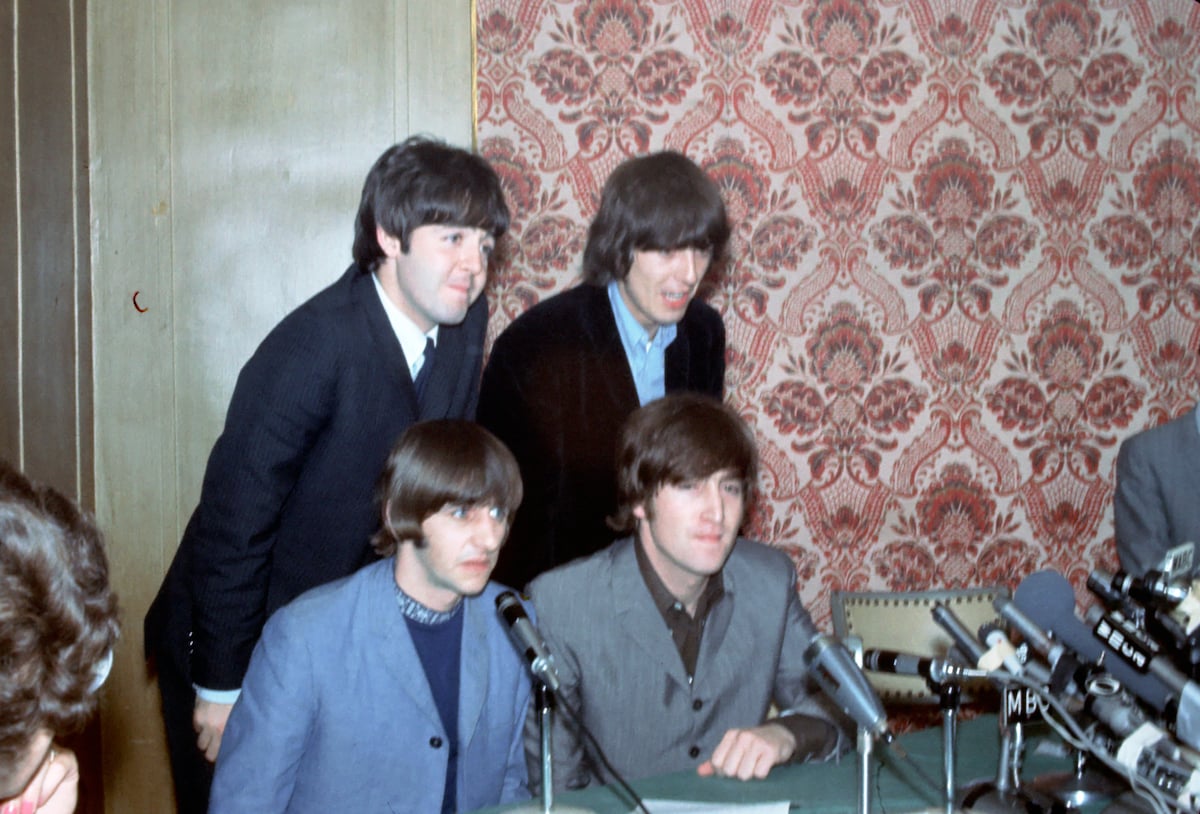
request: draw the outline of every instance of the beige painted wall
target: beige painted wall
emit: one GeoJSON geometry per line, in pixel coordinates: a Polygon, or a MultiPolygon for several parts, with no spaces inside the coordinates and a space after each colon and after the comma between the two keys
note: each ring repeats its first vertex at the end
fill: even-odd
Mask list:
{"type": "Polygon", "coordinates": [[[284,314],[337,277],[349,262],[357,197],[368,166],[385,147],[411,133],[424,131],[466,146],[472,138],[470,0],[142,0],[138,3],[93,0],[88,10],[91,165],[91,261],[94,269],[95,451],[96,508],[110,541],[115,578],[125,611],[126,631],[102,709],[106,811],[124,813],[169,811],[170,784],[154,686],[145,675],[140,624],[196,501],[207,455],[218,433],[238,369],[265,334],[284,314]]]}

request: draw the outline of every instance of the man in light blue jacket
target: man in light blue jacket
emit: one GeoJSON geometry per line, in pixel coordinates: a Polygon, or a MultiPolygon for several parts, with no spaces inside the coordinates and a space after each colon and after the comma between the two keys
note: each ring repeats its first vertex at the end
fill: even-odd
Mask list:
{"type": "Polygon", "coordinates": [[[517,465],[505,446],[483,429],[466,421],[444,420],[416,424],[404,434],[391,454],[379,487],[383,526],[373,542],[384,559],[342,580],[304,594],[271,617],[256,648],[217,761],[210,812],[457,812],[528,798],[521,732],[532,688],[527,669],[495,611],[495,596],[505,589],[488,581],[522,491],[517,465]]]}

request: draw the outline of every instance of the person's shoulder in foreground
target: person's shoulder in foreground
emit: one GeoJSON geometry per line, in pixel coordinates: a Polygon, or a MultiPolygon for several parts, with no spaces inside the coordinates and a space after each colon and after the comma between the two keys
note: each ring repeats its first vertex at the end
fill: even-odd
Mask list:
{"type": "Polygon", "coordinates": [[[67,814],[74,811],[78,797],[78,765],[74,754],[54,740],[80,730],[96,707],[98,690],[108,674],[118,633],[117,604],[109,585],[108,566],[102,538],[93,518],[53,487],[36,483],[0,459],[0,784],[0,811],[27,814],[67,814]]]}

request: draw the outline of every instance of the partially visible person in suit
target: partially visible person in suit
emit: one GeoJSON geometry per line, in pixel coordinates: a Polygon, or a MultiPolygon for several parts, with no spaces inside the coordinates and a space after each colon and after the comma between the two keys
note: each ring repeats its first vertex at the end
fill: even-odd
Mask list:
{"type": "Polygon", "coordinates": [[[508,450],[486,430],[466,421],[443,420],[414,424],[392,451],[378,491],[383,525],[374,540],[376,551],[385,558],[342,580],[310,591],[272,616],[257,645],[218,758],[211,802],[212,814],[292,812],[457,812],[528,798],[521,732],[532,687],[527,667],[495,610],[495,598],[504,588],[488,581],[522,491],[517,465],[508,450]]]}
{"type": "MultiPolygon", "coordinates": [[[[849,725],[810,683],[803,653],[818,631],[797,597],[795,566],[784,552],[737,536],[757,466],[752,431],[729,407],[700,394],[675,394],[634,411],[620,436],[617,448],[618,504],[613,524],[632,535],[601,551],[543,574],[530,583],[531,600],[561,677],[560,704],[573,707],[619,775],[634,778],[684,770],[743,779],[765,777],[773,766],[790,760],[823,758],[836,752],[849,725]],[[772,702],[786,714],[767,720],[772,702]]],[[[612,774],[565,714],[559,714],[553,738],[555,785],[570,788],[614,781],[612,774]]],[[[540,786],[538,727],[532,714],[525,734],[532,786],[540,786]]]]}
{"type": "Polygon", "coordinates": [[[73,753],[53,741],[80,729],[96,707],[96,692],[107,677],[118,633],[117,604],[110,587],[102,538],[93,521],[70,500],[49,486],[36,484],[6,462],[0,460],[0,814],[64,814],[75,810],[78,794],[78,765],[73,753]]]}
{"type": "Polygon", "coordinates": [[[420,419],[474,417],[488,308],[482,293],[494,244],[510,223],[497,173],[479,156],[429,139],[413,138],[385,150],[367,175],[356,220],[352,264],[337,281],[294,311],[271,331],[239,374],[223,430],[209,458],[199,501],[163,585],[146,618],[146,651],[156,662],[179,810],[205,812],[212,767],[254,645],[267,619],[278,608],[309,588],[349,574],[372,559],[369,541],[380,520],[372,505],[372,489],[392,446],[405,429],[420,419]]]}
{"type": "MultiPolygon", "coordinates": [[[[1200,410],[1194,408],[1171,422],[1137,433],[1123,441],[1118,454],[1114,514],[1117,551],[1122,569],[1138,577],[1149,571],[1161,571],[1169,551],[1177,547],[1200,543],[1200,410]]],[[[1192,575],[1200,573],[1200,556],[1193,556],[1192,575]]]]}
{"type": "Polygon", "coordinates": [[[591,224],[583,257],[583,283],[532,307],[498,336],[483,374],[478,419],[512,449],[520,465],[527,492],[497,570],[498,579],[519,587],[544,570],[603,548],[616,537],[605,521],[615,508],[613,469],[615,441],[623,421],[638,407],[671,392],[692,391],[723,397],[725,334],[721,316],[694,296],[707,271],[724,253],[730,230],[718,186],[691,159],[673,151],[627,159],[606,180],[597,214],[591,224]]]}

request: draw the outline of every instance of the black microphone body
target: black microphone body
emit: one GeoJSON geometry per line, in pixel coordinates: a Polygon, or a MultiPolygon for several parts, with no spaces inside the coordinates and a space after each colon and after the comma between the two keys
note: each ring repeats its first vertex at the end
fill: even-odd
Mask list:
{"type": "Polygon", "coordinates": [[[1181,581],[1171,579],[1164,573],[1157,571],[1150,571],[1140,578],[1123,571],[1110,573],[1102,569],[1094,569],[1089,576],[1087,582],[1089,588],[1101,596],[1113,596],[1130,598],[1141,604],[1170,609],[1175,607],[1188,598],[1190,590],[1189,586],[1181,581]]]}
{"type": "Polygon", "coordinates": [[[1174,705],[1171,688],[1157,676],[1139,671],[1125,662],[1119,653],[1114,651],[1094,635],[1093,630],[1076,615],[1074,590],[1064,576],[1055,571],[1047,570],[1028,575],[1019,585],[1012,601],[1036,625],[1054,635],[1056,639],[1081,658],[1094,664],[1099,664],[1128,690],[1161,714],[1174,705]]]}
{"type": "Polygon", "coordinates": [[[497,596],[495,601],[498,612],[508,625],[511,636],[530,664],[531,672],[538,678],[552,691],[557,693],[561,686],[559,677],[555,668],[553,657],[541,636],[527,615],[520,601],[512,591],[505,591],[497,596]]]}
{"type": "Polygon", "coordinates": [[[936,684],[968,678],[986,678],[990,675],[989,671],[966,667],[947,660],[885,650],[875,649],[867,649],[864,653],[864,668],[877,672],[919,676],[936,684]]]}
{"type": "Polygon", "coordinates": [[[1052,639],[1010,599],[1001,597],[994,600],[993,605],[1003,619],[1020,634],[1026,645],[1045,660],[1049,668],[1047,684],[1051,692],[1057,694],[1067,693],[1081,697],[1084,693],[1084,686],[1087,672],[1071,650],[1052,639]]]}

